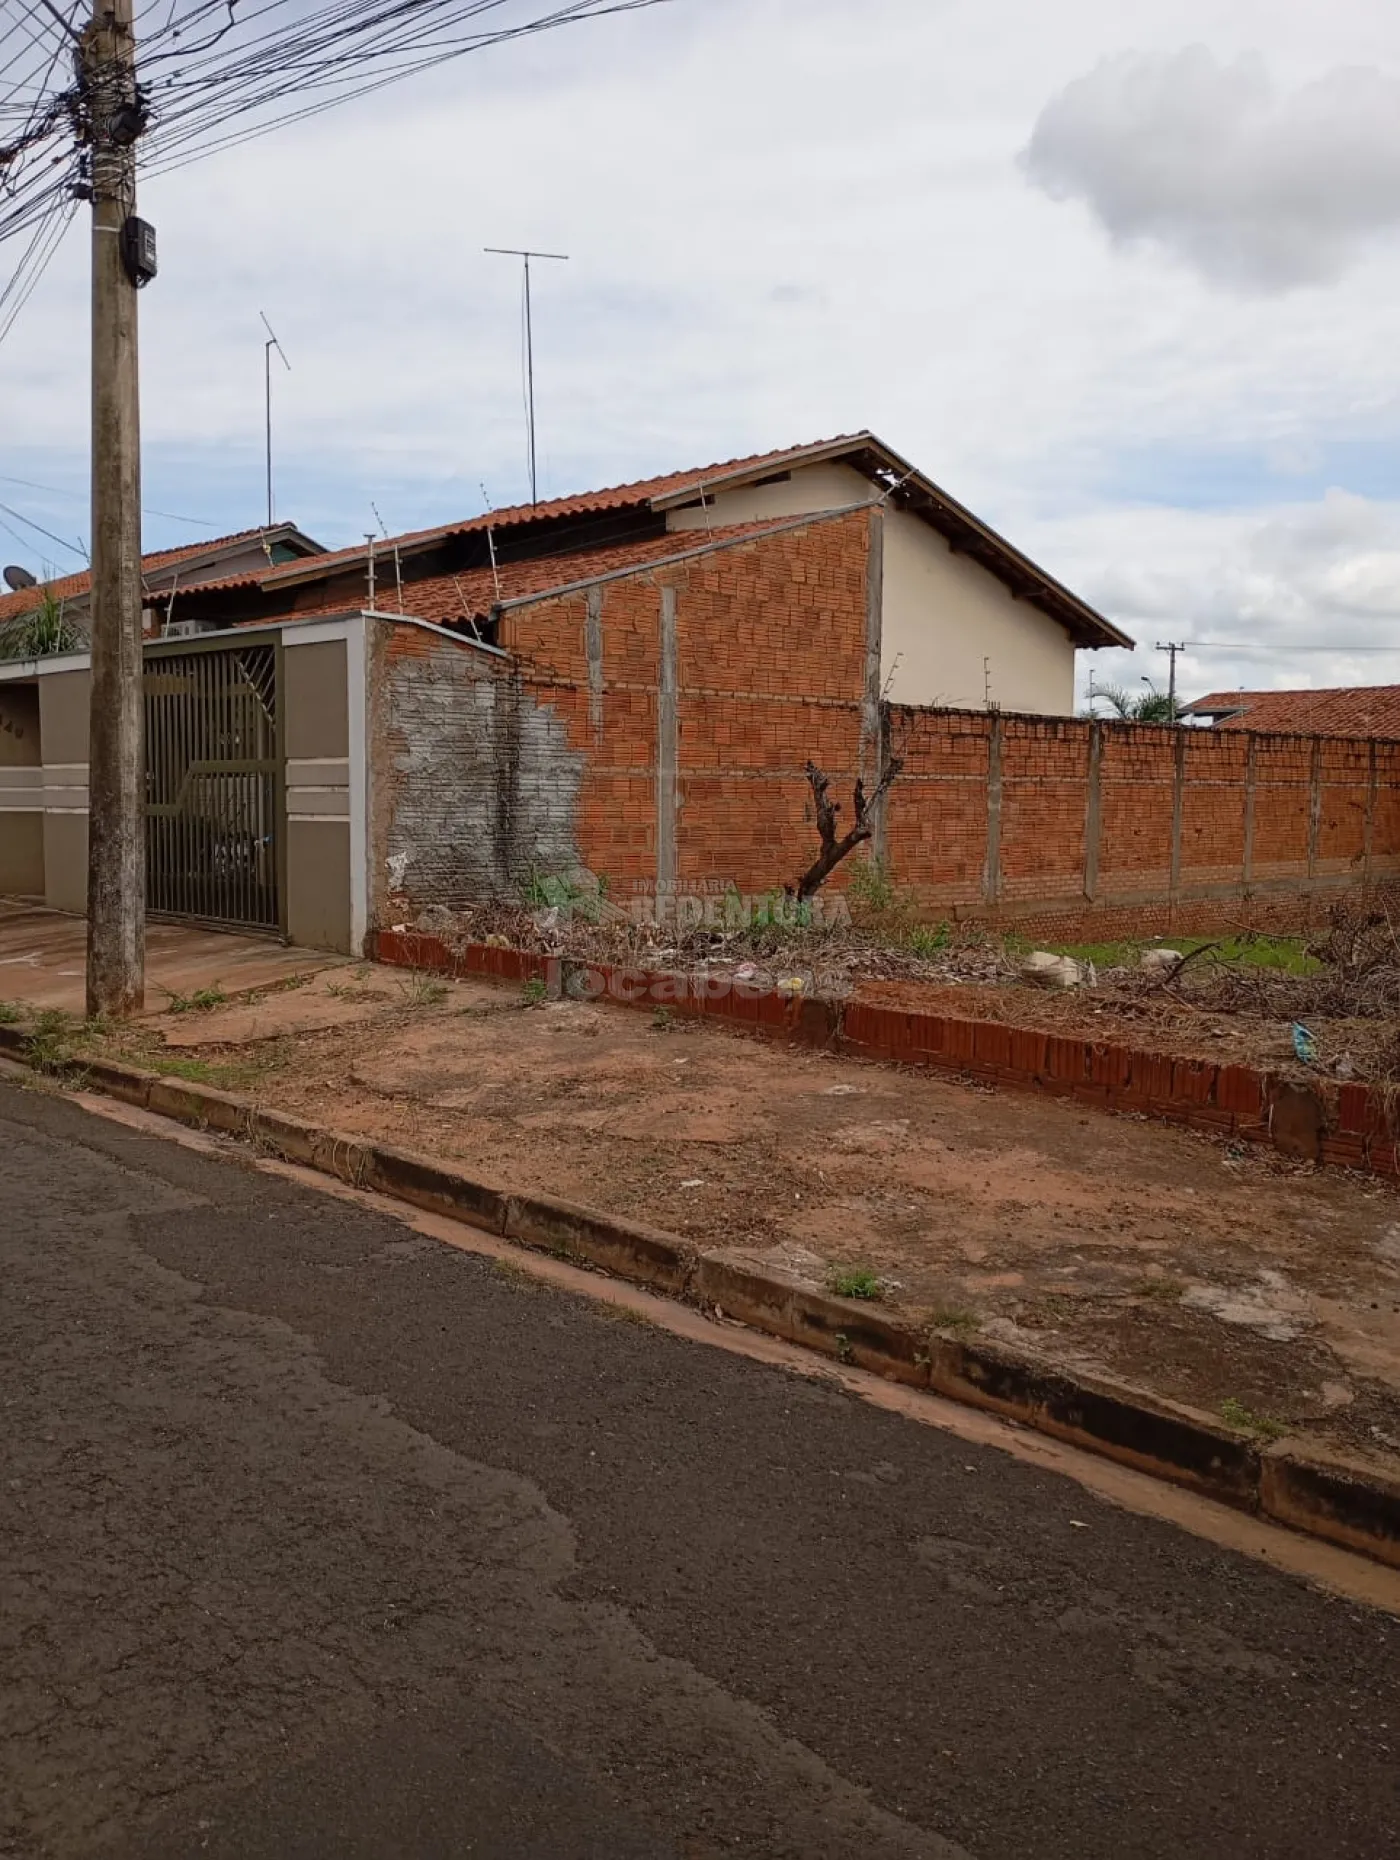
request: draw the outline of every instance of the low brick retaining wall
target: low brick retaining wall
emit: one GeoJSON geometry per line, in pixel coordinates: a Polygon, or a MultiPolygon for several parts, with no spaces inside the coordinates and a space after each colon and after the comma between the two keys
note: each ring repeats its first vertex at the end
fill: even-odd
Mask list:
{"type": "Polygon", "coordinates": [[[728,977],[592,964],[477,943],[450,946],[437,936],[411,931],[377,932],[373,954],[381,962],[456,976],[478,976],[522,984],[537,980],[554,993],[701,1018],[867,1059],[939,1069],[981,1082],[1068,1098],[1109,1111],[1129,1112],[1272,1148],[1291,1158],[1400,1178],[1400,1159],[1384,1093],[1366,1084],[1303,1083],[1250,1067],[1188,1059],[992,1021],[906,1011],[858,1000],[827,1000],[728,977]]]}

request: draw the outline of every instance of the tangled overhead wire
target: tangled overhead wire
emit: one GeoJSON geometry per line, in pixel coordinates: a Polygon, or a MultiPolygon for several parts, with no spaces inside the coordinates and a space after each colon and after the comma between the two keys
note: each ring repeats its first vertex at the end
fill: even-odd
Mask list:
{"type": "MultiPolygon", "coordinates": [[[[541,9],[539,0],[136,0],[137,90],[130,127],[140,174],[162,175],[440,64],[493,45],[606,16],[649,9],[670,0],[557,0],[541,9]]],[[[82,55],[91,0],[0,0],[0,242],[29,232],[20,260],[0,292],[0,340],[52,257],[78,201],[87,196],[92,135],[90,87],[82,55]]]]}

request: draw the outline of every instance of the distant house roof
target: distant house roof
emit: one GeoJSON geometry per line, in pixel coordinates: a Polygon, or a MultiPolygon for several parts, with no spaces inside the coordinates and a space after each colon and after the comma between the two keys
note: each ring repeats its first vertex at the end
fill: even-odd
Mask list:
{"type": "MultiPolygon", "coordinates": [[[[1004,583],[1012,594],[1063,625],[1077,646],[1131,646],[1132,640],[868,431],[813,444],[801,445],[546,501],[485,512],[478,516],[374,542],[376,563],[391,563],[396,552],[400,563],[462,535],[509,530],[569,518],[631,512],[657,514],[688,504],[698,504],[709,494],[760,483],[812,464],[839,462],[854,468],[871,482],[871,496],[914,513],[939,531],[956,551],[973,559],[1004,583]]],[[[368,545],[360,544],[310,560],[290,563],[262,578],[260,586],[268,594],[368,564],[368,545]]]]}
{"type": "MultiPolygon", "coordinates": [[[[187,587],[207,585],[218,579],[217,569],[228,560],[261,546],[270,566],[275,552],[291,550],[298,557],[324,554],[322,547],[289,522],[267,528],[260,527],[142,555],[143,580],[168,588],[172,581],[187,587]]],[[[0,596],[0,625],[38,608],[46,592],[65,602],[86,602],[91,586],[91,571],[85,570],[0,596]]],[[[256,575],[238,576],[240,580],[256,580],[256,575]]]]}
{"type": "Polygon", "coordinates": [[[1383,686],[1323,688],[1304,690],[1214,692],[1183,706],[1183,715],[1211,720],[1215,728],[1359,737],[1400,737],[1400,685],[1383,686]]]}

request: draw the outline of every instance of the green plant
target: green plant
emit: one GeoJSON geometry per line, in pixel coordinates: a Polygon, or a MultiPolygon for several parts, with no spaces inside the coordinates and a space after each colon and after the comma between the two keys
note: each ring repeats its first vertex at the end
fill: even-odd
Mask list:
{"type": "Polygon", "coordinates": [[[225,1004],[227,997],[217,982],[186,995],[167,990],[167,1012],[177,1015],[210,1012],[225,1004]]]}
{"type": "Polygon", "coordinates": [[[933,927],[918,924],[910,931],[908,940],[910,948],[914,954],[922,958],[931,958],[943,952],[949,944],[951,935],[950,927],[946,920],[933,927]]]}
{"type": "Polygon", "coordinates": [[[949,1306],[936,1306],[931,1314],[931,1321],[934,1329],[963,1333],[974,1332],[980,1328],[981,1320],[977,1314],[967,1309],[949,1306]]]}
{"type": "Polygon", "coordinates": [[[869,911],[877,913],[889,910],[895,902],[895,888],[883,863],[870,855],[856,862],[848,880],[848,893],[869,911]]]}
{"type": "Polygon", "coordinates": [[[855,1267],[835,1270],[830,1278],[830,1289],[838,1296],[854,1299],[878,1300],[883,1296],[879,1278],[872,1269],[864,1267],[855,1267]]]}
{"type": "Polygon", "coordinates": [[[1136,1284],[1135,1290],[1138,1296],[1157,1300],[1174,1301],[1180,1298],[1186,1287],[1181,1281],[1170,1277],[1149,1277],[1136,1284]]]}
{"type": "Polygon", "coordinates": [[[1228,1398],[1221,1403],[1220,1414],[1226,1424],[1241,1431],[1252,1433],[1262,1439],[1272,1441],[1284,1437],[1289,1430],[1285,1424],[1270,1416],[1256,1414],[1246,1406],[1234,1398],[1228,1398]]]}
{"type": "Polygon", "coordinates": [[[41,1011],[26,1045],[26,1055],[31,1065],[43,1073],[61,1073],[71,1064],[74,1052],[75,1027],[69,1015],[59,1009],[49,1008],[41,1011]]]}
{"type": "Polygon", "coordinates": [[[521,887],[522,897],[528,906],[538,909],[557,909],[562,916],[578,915],[590,922],[596,922],[600,912],[600,903],[605,893],[605,885],[600,880],[596,887],[581,885],[569,876],[561,874],[543,874],[534,871],[521,887]]]}
{"type": "Polygon", "coordinates": [[[15,1004],[8,1001],[0,1000],[0,1024],[10,1024],[16,1022],[22,1018],[21,1009],[15,1004]]]}
{"type": "Polygon", "coordinates": [[[62,602],[48,586],[40,588],[37,606],[0,629],[0,660],[33,659],[86,649],[88,642],[86,635],[65,617],[62,602]]]}
{"type": "Polygon", "coordinates": [[[414,971],[400,986],[409,1005],[413,1007],[429,1007],[437,1005],[447,998],[449,992],[446,982],[420,971],[414,971]]]}
{"type": "Polygon", "coordinates": [[[545,981],[537,976],[526,981],[522,988],[522,1005],[527,1008],[540,1007],[548,997],[548,987],[545,981]]]}
{"type": "Polygon", "coordinates": [[[849,1338],[843,1333],[837,1332],[834,1336],[833,1340],[835,1344],[837,1358],[844,1364],[849,1364],[855,1362],[855,1354],[849,1338]]]}
{"type": "Polygon", "coordinates": [[[1092,706],[1101,701],[1107,708],[1107,714],[1118,721],[1154,724],[1174,724],[1179,716],[1181,707],[1171,695],[1150,687],[1147,691],[1135,694],[1118,685],[1096,685],[1091,688],[1088,715],[1092,717],[1100,715],[1092,706]]]}
{"type": "Polygon", "coordinates": [[[653,1031],[664,1033],[670,1030],[672,1023],[672,1015],[670,1009],[665,1006],[657,1006],[653,1012],[651,1027],[653,1031]]]}

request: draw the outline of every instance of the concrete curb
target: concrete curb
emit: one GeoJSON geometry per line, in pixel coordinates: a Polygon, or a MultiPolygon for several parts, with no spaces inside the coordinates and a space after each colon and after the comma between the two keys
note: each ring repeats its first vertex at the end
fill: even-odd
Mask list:
{"type": "MultiPolygon", "coordinates": [[[[106,1060],[77,1061],[53,1075],[197,1128],[216,1130],[351,1184],[454,1218],[533,1248],[556,1252],[882,1376],[1001,1416],[1247,1511],[1400,1568],[1400,1483],[1359,1465],[1323,1459],[1284,1442],[1264,1448],[1210,1417],[1125,1384],[1087,1375],[990,1343],[906,1324],[868,1304],[795,1286],[717,1251],[701,1252],[677,1236],[543,1195],[524,1195],[474,1178],[443,1161],[336,1132],[209,1086],[106,1060]]],[[[0,1025],[0,1050],[27,1060],[29,1033],[20,1025],[0,1025]]]]}
{"type": "Polygon", "coordinates": [[[740,1031],[887,1064],[912,1066],[999,1087],[1071,1100],[1102,1111],[1129,1113],[1270,1149],[1292,1160],[1400,1177],[1400,1146],[1388,1094],[1376,1086],[1314,1079],[1304,1082],[1251,1067],[1191,1059],[1007,1023],[892,1007],[864,999],[834,1000],[785,992],[766,983],[711,976],[699,971],[648,971],[474,943],[450,946],[434,935],[412,931],[379,931],[372,937],[375,959],[389,965],[499,981],[542,984],[552,993],[705,1020],[740,1031]]]}

